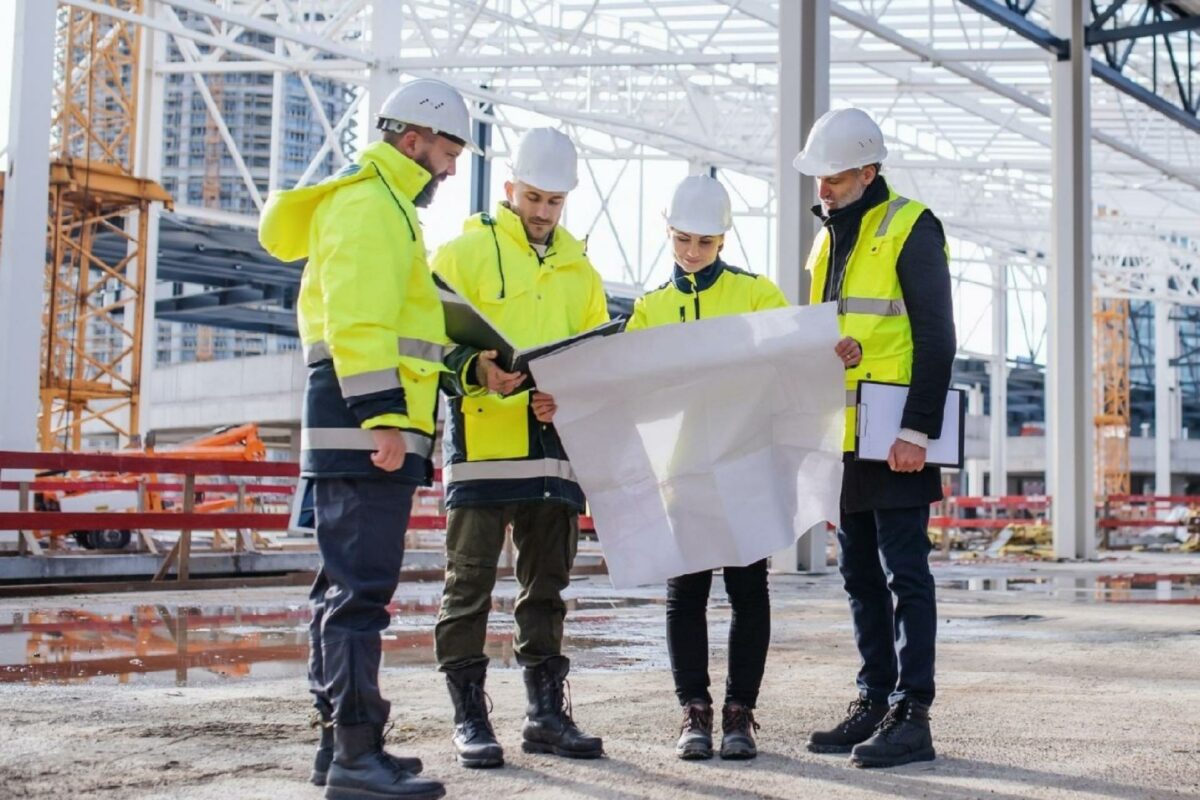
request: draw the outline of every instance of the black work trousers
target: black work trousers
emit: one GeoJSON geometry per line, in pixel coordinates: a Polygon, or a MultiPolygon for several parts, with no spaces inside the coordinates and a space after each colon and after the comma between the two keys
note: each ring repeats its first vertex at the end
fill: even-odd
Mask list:
{"type": "Polygon", "coordinates": [[[309,682],[316,708],[340,725],[383,724],[389,719],[390,703],[381,697],[378,678],[381,661],[381,634],[390,624],[389,606],[398,583],[404,555],[404,539],[411,511],[415,487],[391,481],[367,479],[318,478],[314,480],[316,531],[322,563],[310,592],[311,604],[309,682]]]}
{"type": "MultiPolygon", "coordinates": [[[[755,707],[764,672],[770,637],[770,608],[768,587],[767,560],[763,559],[745,567],[726,567],[722,570],[726,590],[732,609],[728,641],[728,669],[724,702],[735,702],[750,708],[755,707]]],[[[666,612],[668,647],[677,696],[681,706],[697,699],[712,703],[708,670],[709,654],[707,608],[714,571],[708,570],[676,577],[669,580],[666,612]]]]}
{"type": "Polygon", "coordinates": [[[849,598],[855,637],[862,664],[856,680],[861,696],[873,701],[895,703],[907,697],[929,705],[933,702],[936,625],[937,621],[934,583],[928,558],[931,547],[928,535],[929,506],[844,513],[838,535],[840,569],[849,598]]]}

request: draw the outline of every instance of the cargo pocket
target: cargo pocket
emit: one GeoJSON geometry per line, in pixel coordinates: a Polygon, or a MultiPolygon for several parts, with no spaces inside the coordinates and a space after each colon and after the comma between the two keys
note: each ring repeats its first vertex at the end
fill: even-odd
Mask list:
{"type": "Polygon", "coordinates": [[[481,397],[463,397],[461,407],[464,420],[465,440],[468,461],[526,458],[529,454],[528,392],[524,392],[507,398],[502,398],[492,395],[481,397]]]}

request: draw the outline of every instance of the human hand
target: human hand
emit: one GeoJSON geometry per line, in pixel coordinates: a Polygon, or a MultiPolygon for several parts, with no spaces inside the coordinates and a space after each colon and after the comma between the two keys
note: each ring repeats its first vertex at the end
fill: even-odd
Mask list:
{"type": "Polygon", "coordinates": [[[838,342],[835,346],[835,352],[842,361],[845,367],[849,368],[857,366],[861,362],[862,356],[862,350],[860,344],[854,339],[850,337],[845,337],[838,342]]]}
{"type": "Polygon", "coordinates": [[[495,360],[498,356],[498,352],[494,350],[479,352],[475,363],[476,381],[478,385],[486,387],[489,392],[505,395],[511,394],[525,379],[525,374],[520,372],[514,373],[507,372],[496,365],[495,360]]]}
{"type": "Polygon", "coordinates": [[[554,415],[557,409],[554,399],[551,395],[537,391],[533,391],[531,399],[531,405],[535,418],[539,421],[547,424],[552,423],[554,415]]]}
{"type": "Polygon", "coordinates": [[[926,449],[917,445],[897,438],[890,450],[887,461],[891,469],[896,472],[908,473],[921,471],[925,467],[926,457],[926,449]]]}
{"type": "Polygon", "coordinates": [[[387,472],[393,472],[402,466],[406,455],[406,446],[401,430],[387,428],[371,429],[372,435],[376,449],[371,455],[371,459],[375,466],[387,472]]]}

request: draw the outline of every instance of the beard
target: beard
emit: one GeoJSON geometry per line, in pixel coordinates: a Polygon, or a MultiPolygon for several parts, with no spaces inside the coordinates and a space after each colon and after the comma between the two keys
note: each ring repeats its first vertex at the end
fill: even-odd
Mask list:
{"type": "Polygon", "coordinates": [[[434,176],[430,180],[413,199],[414,206],[421,208],[428,207],[432,201],[441,182],[445,179],[446,175],[434,176]]]}
{"type": "Polygon", "coordinates": [[[426,157],[420,156],[412,159],[433,176],[428,182],[413,199],[414,206],[421,208],[428,207],[432,201],[441,183],[447,177],[447,173],[435,174],[432,166],[426,157]]]}

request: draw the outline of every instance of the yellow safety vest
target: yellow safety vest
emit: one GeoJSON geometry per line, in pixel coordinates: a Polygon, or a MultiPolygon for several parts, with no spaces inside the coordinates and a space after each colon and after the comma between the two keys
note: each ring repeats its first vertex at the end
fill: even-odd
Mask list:
{"type": "Polygon", "coordinates": [[[446,342],[442,306],[427,265],[420,225],[412,199],[430,181],[430,173],[389,144],[380,141],[365,148],[358,161],[318,185],[271,193],[260,223],[259,240],[271,254],[287,262],[307,257],[297,303],[299,330],[309,370],[302,435],[302,466],[305,474],[320,476],[385,476],[368,459],[375,446],[369,428],[390,427],[404,430],[410,457],[418,460],[390,477],[428,479],[435,426],[438,384],[446,342]]]}
{"type": "MultiPolygon", "coordinates": [[[[842,284],[835,293],[840,334],[859,341],[863,355],[860,364],[845,371],[846,405],[843,450],[854,451],[856,426],[856,394],[860,379],[905,385],[911,381],[913,348],[912,332],[897,272],[897,259],[913,227],[927,207],[890,191],[888,200],[866,211],[861,220],[858,234],[844,270],[842,284]]],[[[805,268],[811,273],[810,304],[823,302],[830,261],[830,238],[827,230],[822,229],[813,246],[805,268]]]]}
{"type": "MultiPolygon", "coordinates": [[[[601,278],[586,256],[585,244],[558,226],[542,258],[529,243],[520,217],[502,202],[493,215],[477,214],[465,221],[463,234],[440,248],[431,263],[434,271],[476,307],[517,347],[526,348],[572,336],[608,321],[607,301],[601,278]]],[[[504,398],[474,386],[474,358],[460,364],[457,383],[465,393],[449,397],[447,422],[443,440],[448,505],[533,500],[558,500],[582,507],[582,495],[553,426],[539,423],[530,410],[529,391],[504,398]]]]}

